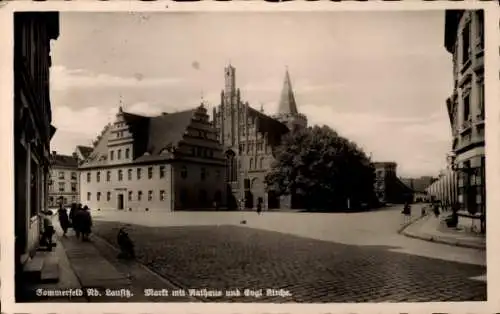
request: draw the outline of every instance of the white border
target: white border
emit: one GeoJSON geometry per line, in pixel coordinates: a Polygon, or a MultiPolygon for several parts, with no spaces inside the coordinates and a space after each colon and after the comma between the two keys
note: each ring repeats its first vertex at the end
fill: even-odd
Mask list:
{"type": "MultiPolygon", "coordinates": [[[[0,134],[2,154],[0,154],[0,216],[3,223],[0,228],[1,252],[1,292],[2,310],[6,312],[43,313],[53,312],[68,313],[148,313],[159,312],[190,313],[194,312],[213,313],[272,313],[334,312],[339,313],[378,312],[411,313],[418,312],[491,313],[500,311],[500,302],[498,285],[500,258],[500,233],[498,229],[500,222],[500,195],[496,189],[500,184],[499,154],[500,132],[498,125],[500,119],[499,56],[500,37],[499,30],[500,10],[496,1],[438,2],[416,2],[410,1],[388,2],[379,1],[361,2],[301,2],[271,3],[252,1],[242,1],[220,2],[206,1],[191,3],[184,3],[160,1],[152,2],[127,1],[103,2],[82,0],[69,2],[29,2],[17,1],[0,3],[0,83],[0,134]],[[14,249],[14,235],[13,142],[12,133],[13,99],[12,92],[13,78],[12,49],[4,49],[13,46],[12,11],[76,11],[101,12],[105,11],[182,12],[239,11],[252,12],[275,11],[378,11],[464,9],[482,9],[486,9],[485,81],[486,85],[486,139],[488,231],[487,240],[488,302],[463,302],[351,304],[343,303],[324,304],[210,303],[101,303],[97,304],[65,303],[34,303],[14,304],[13,276],[14,262],[12,257],[14,249]]],[[[445,99],[435,106],[445,106],[445,99]]]]}

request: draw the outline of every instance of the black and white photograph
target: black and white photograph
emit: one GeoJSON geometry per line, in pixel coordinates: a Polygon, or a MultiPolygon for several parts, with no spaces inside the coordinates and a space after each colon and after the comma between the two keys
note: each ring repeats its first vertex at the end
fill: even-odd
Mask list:
{"type": "Polygon", "coordinates": [[[13,176],[15,238],[13,261],[16,303],[110,303],[123,302],[312,304],[316,303],[487,302],[486,224],[486,131],[485,46],[485,21],[486,9],[338,11],[67,11],[13,12],[13,103],[13,176]]]}

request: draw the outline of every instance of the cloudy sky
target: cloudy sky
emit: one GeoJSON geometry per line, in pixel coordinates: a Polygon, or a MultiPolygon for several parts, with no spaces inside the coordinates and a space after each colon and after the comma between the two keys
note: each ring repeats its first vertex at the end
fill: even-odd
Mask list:
{"type": "Polygon", "coordinates": [[[307,115],[310,124],[326,124],[357,143],[377,161],[397,161],[399,176],[436,175],[446,162],[445,155],[450,147],[450,134],[444,100],[452,92],[452,68],[451,57],[444,48],[444,11],[423,11],[418,12],[385,12],[193,13],[165,13],[143,14],[119,13],[61,13],[61,37],[52,44],[51,94],[54,124],[59,129],[51,142],[52,149],[69,155],[76,145],[90,145],[106,123],[112,121],[122,98],[124,110],[149,115],[191,108],[199,104],[202,97],[213,106],[218,103],[224,82],[223,69],[229,62],[236,67],[236,80],[243,99],[256,108],[263,106],[266,113],[275,114],[286,67],[288,66],[300,112],[307,115]]]}

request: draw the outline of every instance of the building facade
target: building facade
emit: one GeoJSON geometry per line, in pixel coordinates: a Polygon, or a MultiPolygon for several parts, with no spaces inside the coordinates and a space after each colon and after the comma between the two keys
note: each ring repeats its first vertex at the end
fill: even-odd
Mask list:
{"type": "Polygon", "coordinates": [[[294,128],[307,127],[307,118],[298,112],[294,94],[288,70],[286,72],[280,100],[278,113],[274,117],[264,114],[263,110],[258,111],[242,100],[240,90],[236,85],[236,69],[230,65],[225,68],[225,87],[222,91],[220,103],[213,111],[213,121],[218,133],[218,138],[223,148],[226,161],[226,171],[225,176],[228,207],[253,208],[260,202],[264,208],[290,208],[298,206],[293,195],[279,197],[271,191],[267,191],[264,181],[266,175],[270,170],[274,160],[273,153],[276,147],[280,144],[282,136],[294,128]]]}
{"type": "Polygon", "coordinates": [[[402,203],[413,200],[413,193],[412,189],[405,185],[397,176],[397,164],[394,162],[374,162],[373,164],[375,171],[374,191],[379,202],[383,204],[390,203],[402,203]]]}
{"type": "Polygon", "coordinates": [[[439,201],[444,204],[450,206],[459,202],[459,193],[458,176],[457,172],[450,169],[446,169],[441,172],[439,176],[426,190],[429,196],[430,200],[439,201]]]}
{"type": "Polygon", "coordinates": [[[216,131],[209,119],[206,109],[203,104],[195,109],[173,113],[165,113],[155,117],[146,117],[125,112],[120,108],[114,123],[107,125],[95,141],[92,152],[80,165],[80,201],[93,209],[106,209],[144,211],[156,210],[163,211],[198,209],[213,209],[216,202],[220,207],[225,207],[225,187],[224,182],[225,162],[221,146],[218,141],[216,131]]]}
{"type": "Polygon", "coordinates": [[[458,182],[458,200],[462,209],[474,213],[485,213],[486,196],[485,191],[485,103],[484,76],[484,10],[469,11],[465,10],[447,10],[445,24],[445,47],[452,56],[453,62],[453,69],[454,87],[451,95],[446,102],[452,133],[452,168],[457,172],[458,182]]]}
{"type": "Polygon", "coordinates": [[[59,18],[58,13],[50,12],[39,13],[27,12],[15,12],[14,17],[14,118],[15,200],[15,241],[16,275],[20,273],[20,267],[29,256],[34,253],[39,242],[40,224],[39,213],[47,207],[48,196],[47,183],[49,179],[50,155],[50,141],[55,132],[55,128],[51,124],[52,118],[49,91],[49,69],[51,65],[50,48],[50,41],[59,38],[59,18]]]}
{"type": "Polygon", "coordinates": [[[60,205],[67,206],[73,203],[77,203],[80,201],[79,190],[79,182],[78,165],[80,161],[76,152],[72,156],[57,154],[57,152],[53,151],[51,157],[51,171],[48,184],[49,196],[48,207],[56,207],[60,205]]]}

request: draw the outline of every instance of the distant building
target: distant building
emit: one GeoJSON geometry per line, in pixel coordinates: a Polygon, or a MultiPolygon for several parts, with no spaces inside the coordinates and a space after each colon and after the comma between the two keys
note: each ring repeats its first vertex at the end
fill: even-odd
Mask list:
{"type": "Polygon", "coordinates": [[[59,15],[55,12],[14,12],[14,19],[14,159],[15,227],[16,289],[18,285],[18,276],[21,272],[21,267],[36,250],[39,244],[41,222],[39,218],[39,213],[47,208],[48,197],[47,184],[49,178],[50,156],[50,141],[56,130],[51,124],[52,120],[49,86],[49,69],[51,65],[50,48],[50,41],[59,38],[59,15]]]}
{"type": "Polygon", "coordinates": [[[447,10],[445,17],[445,47],[452,56],[453,60],[453,69],[454,87],[451,95],[446,102],[453,137],[452,142],[453,157],[451,161],[453,170],[457,171],[458,181],[458,200],[464,210],[471,212],[485,212],[486,197],[485,190],[485,106],[484,79],[484,10],[447,10]]]}
{"type": "Polygon", "coordinates": [[[82,162],[86,160],[90,155],[92,153],[93,149],[92,147],[82,146],[76,146],[75,152],[76,156],[80,162],[82,162]]]}
{"type": "Polygon", "coordinates": [[[213,112],[214,122],[219,134],[219,140],[223,147],[227,170],[225,179],[227,187],[228,205],[233,208],[238,207],[255,208],[259,201],[264,208],[292,208],[302,206],[299,197],[294,194],[290,196],[279,196],[271,190],[267,192],[264,181],[266,174],[270,171],[275,149],[281,142],[282,136],[295,128],[303,128],[307,126],[307,118],[298,112],[297,106],[288,69],[286,72],[280,100],[278,113],[272,117],[264,114],[263,110],[259,111],[253,108],[241,98],[240,89],[236,87],[236,69],[230,65],[225,68],[225,87],[221,94],[220,104],[213,112]]]}
{"type": "Polygon", "coordinates": [[[427,188],[434,182],[435,178],[428,176],[423,176],[418,178],[400,178],[400,180],[414,192],[414,202],[419,202],[428,201],[429,197],[427,192],[427,188]]]}
{"type": "Polygon", "coordinates": [[[216,131],[209,119],[206,108],[202,105],[194,109],[173,113],[166,113],[153,117],[147,117],[126,112],[120,107],[113,124],[107,125],[94,143],[93,150],[80,165],[81,202],[93,209],[104,209],[146,211],[152,210],[165,211],[196,209],[213,209],[214,202],[223,207],[226,193],[224,182],[225,161],[221,146],[218,141],[216,131]]]}
{"type": "Polygon", "coordinates": [[[456,172],[450,169],[445,169],[447,170],[442,171],[439,177],[435,180],[433,180],[432,184],[427,187],[426,191],[429,197],[429,200],[439,201],[444,204],[451,205],[458,202],[459,198],[458,180],[458,176],[456,172]]]}
{"type": "Polygon", "coordinates": [[[373,165],[375,169],[375,177],[374,188],[375,194],[379,202],[383,204],[388,203],[403,203],[407,201],[412,201],[413,197],[413,191],[400,180],[397,176],[397,164],[394,162],[374,162],[373,165]]]}
{"type": "Polygon", "coordinates": [[[51,158],[51,174],[49,183],[49,200],[48,207],[56,207],[60,204],[67,206],[73,203],[77,203],[80,201],[79,192],[79,178],[78,169],[79,159],[76,151],[72,156],[58,154],[53,150],[51,158]]]}

